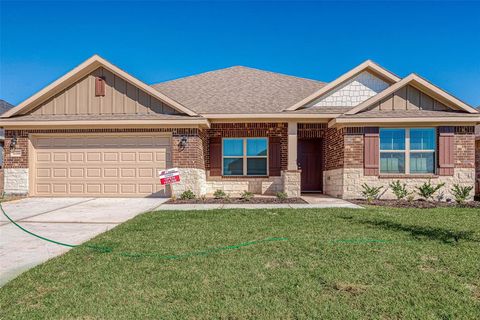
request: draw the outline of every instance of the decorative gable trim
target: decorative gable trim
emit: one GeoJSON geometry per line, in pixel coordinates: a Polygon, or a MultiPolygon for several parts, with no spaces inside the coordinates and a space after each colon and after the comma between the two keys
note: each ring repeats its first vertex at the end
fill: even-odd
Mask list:
{"type": "Polygon", "coordinates": [[[322,97],[312,106],[327,107],[354,107],[358,105],[373,96],[381,92],[390,86],[390,83],[384,81],[368,71],[362,71],[361,73],[345,82],[322,97]]]}
{"type": "Polygon", "coordinates": [[[478,113],[478,111],[474,108],[465,103],[424,79],[417,75],[412,73],[400,81],[394,84],[380,93],[374,96],[355,107],[345,113],[347,115],[353,115],[368,108],[402,88],[408,85],[410,85],[427,94],[442,103],[451,108],[459,110],[463,110],[469,113],[478,113]]]}
{"type": "Polygon", "coordinates": [[[108,70],[141,89],[147,93],[163,102],[169,106],[177,110],[190,116],[196,116],[196,113],[156,90],[134,77],[97,55],[95,55],[90,58],[63,76],[21,103],[16,107],[11,109],[2,115],[0,117],[7,118],[15,115],[24,114],[31,110],[40,104],[90,73],[99,67],[103,67],[108,70]]]}
{"type": "Polygon", "coordinates": [[[283,111],[293,111],[298,109],[326,94],[330,92],[347,81],[357,76],[362,72],[367,71],[377,76],[383,80],[391,84],[400,81],[399,77],[387,70],[370,60],[367,60],[358,66],[339,77],[333,81],[329,83],[316,92],[306,98],[292,106],[283,111]]]}

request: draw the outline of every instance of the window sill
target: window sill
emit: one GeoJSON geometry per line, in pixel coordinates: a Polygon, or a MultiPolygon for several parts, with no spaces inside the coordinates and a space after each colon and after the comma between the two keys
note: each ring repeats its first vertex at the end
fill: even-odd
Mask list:
{"type": "Polygon", "coordinates": [[[381,179],[393,179],[391,178],[400,179],[435,179],[439,177],[438,175],[432,174],[383,174],[378,176],[381,179]]]}

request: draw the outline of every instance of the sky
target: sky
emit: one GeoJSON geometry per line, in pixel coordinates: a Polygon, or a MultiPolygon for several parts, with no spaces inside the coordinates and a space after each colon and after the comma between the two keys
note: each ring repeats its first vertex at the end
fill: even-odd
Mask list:
{"type": "Polygon", "coordinates": [[[151,84],[236,65],[241,65],[324,81],[331,81],[367,59],[373,60],[403,78],[413,71],[473,106],[480,106],[480,2],[359,2],[296,2],[279,1],[257,2],[165,2],[115,1],[11,2],[0,0],[0,98],[17,105],[94,54],[98,54],[147,84],[151,84]]]}

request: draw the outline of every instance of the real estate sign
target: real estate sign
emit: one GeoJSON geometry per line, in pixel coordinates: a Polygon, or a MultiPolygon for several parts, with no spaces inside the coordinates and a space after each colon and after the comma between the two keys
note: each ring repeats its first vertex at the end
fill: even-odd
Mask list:
{"type": "Polygon", "coordinates": [[[180,182],[180,174],[178,168],[173,168],[165,170],[159,171],[158,170],[161,185],[166,185],[175,183],[180,182]]]}

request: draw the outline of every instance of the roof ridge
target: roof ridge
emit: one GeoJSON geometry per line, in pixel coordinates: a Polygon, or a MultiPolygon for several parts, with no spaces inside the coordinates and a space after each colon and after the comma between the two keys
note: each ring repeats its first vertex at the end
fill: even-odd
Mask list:
{"type": "Polygon", "coordinates": [[[320,84],[325,84],[327,83],[319,80],[301,77],[278,72],[251,67],[247,66],[238,65],[234,65],[228,67],[217,69],[212,70],[186,76],[151,84],[152,87],[165,84],[170,83],[177,81],[191,78],[199,76],[223,71],[231,69],[246,69],[255,71],[259,72],[268,73],[273,75],[286,77],[309,81],[314,82],[320,84]]]}

